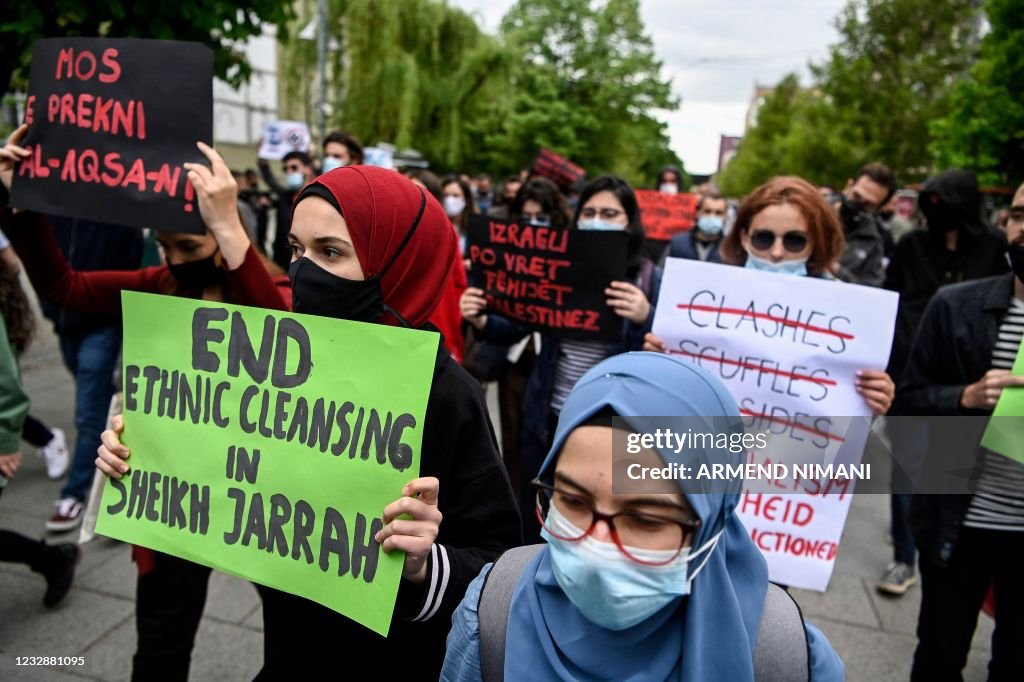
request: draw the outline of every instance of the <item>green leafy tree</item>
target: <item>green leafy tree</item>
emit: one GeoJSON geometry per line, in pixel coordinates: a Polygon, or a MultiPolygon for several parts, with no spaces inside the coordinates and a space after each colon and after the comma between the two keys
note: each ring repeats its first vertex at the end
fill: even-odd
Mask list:
{"type": "Polygon", "coordinates": [[[672,95],[670,82],[661,75],[662,63],[655,58],[651,39],[645,32],[637,0],[610,0],[602,4],[587,0],[520,0],[506,15],[501,26],[501,36],[517,55],[515,63],[520,65],[509,87],[510,102],[487,141],[520,166],[528,162],[539,146],[547,146],[573,159],[592,173],[615,171],[635,183],[651,180],[660,165],[671,163],[682,166],[677,156],[669,150],[666,126],[654,117],[654,110],[673,110],[680,104],[672,95]]]}
{"type": "Polygon", "coordinates": [[[948,114],[932,123],[931,130],[935,138],[931,148],[937,164],[943,167],[959,167],[971,169],[978,173],[982,184],[1015,186],[1024,180],[1024,103],[1021,98],[1024,88],[1024,0],[989,0],[985,8],[991,31],[982,39],[979,59],[970,72],[969,77],[958,82],[952,92],[948,114]]]}
{"type": "Polygon", "coordinates": [[[796,174],[818,184],[841,185],[861,164],[879,160],[892,167],[903,182],[918,181],[933,172],[930,123],[946,112],[954,82],[970,68],[979,27],[977,0],[953,0],[937,3],[927,0],[851,0],[835,21],[840,38],[823,63],[811,66],[812,82],[802,91],[793,78],[783,82],[761,109],[779,109],[780,116],[760,115],[757,126],[748,131],[735,158],[722,175],[729,193],[744,194],[773,175],[796,174]],[[767,131],[757,131],[763,125],[769,126],[767,131]]]}
{"type": "Polygon", "coordinates": [[[236,86],[248,79],[251,69],[235,44],[260,34],[264,23],[284,25],[293,14],[291,4],[280,0],[250,0],[243,2],[228,0],[179,0],[172,2],[156,0],[115,0],[99,3],[82,0],[54,0],[47,2],[12,2],[0,23],[0,92],[6,92],[13,81],[20,86],[26,86],[28,65],[33,42],[45,37],[84,36],[128,37],[196,41],[210,44],[214,50],[214,66],[216,75],[236,86]]]}

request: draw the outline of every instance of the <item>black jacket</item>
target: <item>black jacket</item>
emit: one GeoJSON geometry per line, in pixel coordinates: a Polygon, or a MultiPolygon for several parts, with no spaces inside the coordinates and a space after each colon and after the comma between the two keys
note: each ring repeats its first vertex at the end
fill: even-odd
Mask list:
{"type": "Polygon", "coordinates": [[[384,638],[333,611],[305,599],[262,587],[265,627],[265,666],[257,680],[313,679],[327,672],[329,677],[360,677],[354,671],[380,665],[386,679],[439,679],[453,612],[473,579],[504,550],[521,544],[521,527],[515,500],[500,456],[481,386],[452,359],[442,342],[439,349],[425,417],[419,476],[436,476],[440,482],[439,509],[443,516],[436,544],[439,562],[429,558],[427,579],[421,586],[402,580],[389,636],[384,638]]]}
{"type": "MultiPolygon", "coordinates": [[[[693,260],[700,260],[696,243],[696,227],[691,230],[674,235],[671,240],[668,256],[693,260]]],[[[722,239],[721,238],[714,242],[710,242],[711,248],[706,258],[706,262],[713,263],[722,263],[719,250],[722,239]]]]}
{"type": "Polygon", "coordinates": [[[839,260],[839,269],[835,277],[842,281],[869,286],[877,287],[882,285],[885,279],[885,245],[882,234],[883,229],[874,215],[863,210],[852,224],[843,223],[846,246],[839,260]]]}
{"type": "Polygon", "coordinates": [[[928,229],[909,232],[898,242],[895,253],[886,273],[885,288],[898,292],[900,297],[893,348],[888,371],[893,378],[901,376],[918,325],[928,303],[939,287],[1008,272],[1005,235],[984,223],[980,216],[980,196],[974,176],[963,171],[944,172],[927,183],[919,198],[919,205],[928,221],[928,229]],[[946,233],[954,228],[958,234],[956,251],[949,251],[946,246],[946,233]]]}
{"type": "MultiPolygon", "coordinates": [[[[49,221],[55,238],[70,267],[77,271],[135,270],[141,267],[144,242],[141,229],[72,218],[50,216],[49,221]]],[[[120,318],[75,312],[41,301],[42,313],[53,322],[55,332],[60,335],[81,336],[99,327],[120,324],[120,318]]]]}
{"type": "MultiPolygon", "coordinates": [[[[966,386],[979,380],[991,367],[991,360],[1000,325],[1013,295],[1014,275],[1007,274],[943,288],[936,294],[923,315],[896,398],[901,415],[935,416],[923,422],[926,433],[922,443],[923,475],[927,477],[941,471],[962,470],[965,459],[977,461],[971,454],[976,450],[986,423],[988,411],[970,410],[961,407],[960,398],[966,386]]],[[[926,494],[915,495],[910,520],[918,545],[935,561],[944,563],[951,553],[971,499],[971,495],[927,494],[928,484],[924,483],[926,494]]]]}

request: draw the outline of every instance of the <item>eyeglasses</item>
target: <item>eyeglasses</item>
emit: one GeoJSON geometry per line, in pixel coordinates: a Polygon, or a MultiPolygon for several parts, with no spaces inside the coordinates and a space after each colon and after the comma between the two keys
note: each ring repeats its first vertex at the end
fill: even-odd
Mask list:
{"type": "Polygon", "coordinates": [[[597,209],[590,207],[588,207],[581,210],[580,214],[580,218],[587,220],[593,219],[599,215],[602,220],[614,220],[619,216],[624,214],[623,210],[612,208],[605,208],[597,209]]]}
{"type": "Polygon", "coordinates": [[[778,239],[781,238],[785,250],[792,253],[798,253],[804,250],[808,244],[808,237],[807,233],[795,231],[786,232],[781,237],[771,230],[763,229],[750,232],[750,240],[753,247],[758,250],[762,251],[766,251],[772,248],[778,239]]]}
{"type": "Polygon", "coordinates": [[[676,559],[700,526],[700,520],[679,520],[648,513],[629,510],[611,514],[605,514],[596,510],[591,500],[536,480],[532,484],[537,491],[536,502],[536,514],[541,524],[550,535],[564,541],[579,541],[591,534],[598,521],[607,522],[613,540],[621,552],[629,559],[639,564],[655,566],[666,565],[676,559]],[[546,522],[547,515],[553,505],[566,520],[578,529],[585,529],[581,535],[568,536],[551,528],[546,522]],[[676,550],[667,560],[654,562],[632,555],[631,550],[676,550]]]}
{"type": "Polygon", "coordinates": [[[549,216],[545,214],[533,214],[523,213],[519,215],[521,223],[530,224],[537,226],[548,227],[552,224],[549,216]]]}

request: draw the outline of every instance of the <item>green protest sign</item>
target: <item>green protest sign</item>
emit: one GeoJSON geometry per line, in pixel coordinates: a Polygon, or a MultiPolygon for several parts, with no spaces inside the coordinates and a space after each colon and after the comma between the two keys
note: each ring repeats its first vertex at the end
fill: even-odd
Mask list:
{"type": "MultiPolygon", "coordinates": [[[[1024,464],[1024,419],[1020,419],[1024,414],[1024,388],[1008,387],[1003,389],[981,439],[981,446],[1024,464]]],[[[1024,343],[1015,358],[1011,371],[1011,375],[1024,376],[1024,343]]]]}
{"type": "Polygon", "coordinates": [[[383,553],[373,537],[382,526],[383,507],[400,497],[404,484],[418,476],[423,423],[439,340],[435,333],[125,291],[122,298],[124,322],[124,442],[131,450],[129,475],[105,485],[96,532],[170,554],[319,602],[385,636],[389,630],[404,559],[402,552],[383,553]]]}

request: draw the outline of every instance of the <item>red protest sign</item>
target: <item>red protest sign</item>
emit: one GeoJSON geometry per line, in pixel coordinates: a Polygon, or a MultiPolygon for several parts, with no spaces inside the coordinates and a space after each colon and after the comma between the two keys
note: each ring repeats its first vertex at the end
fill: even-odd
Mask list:
{"type": "Polygon", "coordinates": [[[531,175],[536,175],[546,177],[562,188],[570,187],[587,175],[583,168],[573,163],[564,157],[546,148],[541,148],[536,159],[532,165],[530,171],[531,175]]]}
{"type": "Polygon", "coordinates": [[[635,193],[639,204],[643,224],[647,239],[668,241],[678,232],[692,229],[696,219],[696,210],[698,199],[696,195],[683,193],[672,195],[652,190],[637,190],[635,193]]]}
{"type": "Polygon", "coordinates": [[[510,223],[480,216],[472,216],[468,230],[468,255],[472,264],[472,277],[476,285],[484,290],[490,312],[499,314],[525,327],[577,340],[616,340],[621,337],[623,321],[607,305],[604,289],[612,281],[625,279],[626,267],[627,237],[624,232],[589,231],[566,228],[540,227],[510,223]]]}
{"type": "Polygon", "coordinates": [[[196,146],[196,141],[212,142],[212,50],[199,43],[113,38],[57,38],[38,41],[33,48],[25,121],[30,126],[22,145],[31,150],[32,156],[17,167],[12,187],[11,206],[38,212],[118,224],[199,233],[205,230],[183,162],[208,162],[196,146]]]}

